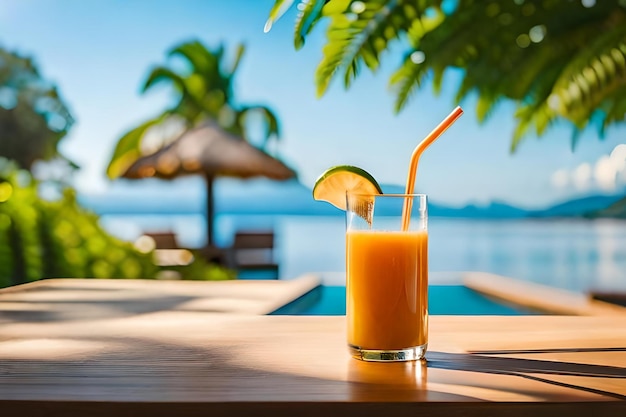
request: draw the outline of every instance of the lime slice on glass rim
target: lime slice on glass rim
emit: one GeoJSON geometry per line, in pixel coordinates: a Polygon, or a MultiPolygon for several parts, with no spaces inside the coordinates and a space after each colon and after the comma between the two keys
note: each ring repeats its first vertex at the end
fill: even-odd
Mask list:
{"type": "MultiPolygon", "coordinates": [[[[383,194],[382,189],[373,176],[364,170],[358,167],[347,165],[338,165],[330,168],[320,175],[313,188],[313,199],[320,201],[325,201],[344,211],[346,210],[346,192],[372,195],[383,194]]],[[[369,211],[373,208],[373,201],[369,202],[364,202],[366,206],[361,210],[357,209],[356,213],[367,220],[369,211]]],[[[369,219],[367,223],[372,223],[369,219]]]]}

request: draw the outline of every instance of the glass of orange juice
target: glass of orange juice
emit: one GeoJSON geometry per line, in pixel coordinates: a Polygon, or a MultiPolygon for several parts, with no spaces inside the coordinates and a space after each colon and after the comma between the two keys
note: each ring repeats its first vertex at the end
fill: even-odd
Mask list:
{"type": "Polygon", "coordinates": [[[348,344],[353,357],[368,361],[401,361],[418,360],[424,358],[428,341],[428,271],[427,196],[423,194],[357,194],[348,192],[346,196],[347,203],[346,214],[347,320],[348,344]]]}

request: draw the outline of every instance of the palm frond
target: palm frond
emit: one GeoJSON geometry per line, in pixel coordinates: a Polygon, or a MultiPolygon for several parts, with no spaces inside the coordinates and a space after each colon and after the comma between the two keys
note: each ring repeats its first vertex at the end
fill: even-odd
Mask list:
{"type": "Polygon", "coordinates": [[[557,66],[553,66],[545,69],[541,77],[534,85],[532,96],[527,97],[525,101],[520,101],[515,112],[515,118],[517,122],[511,142],[510,152],[515,152],[522,141],[527,135],[531,128],[535,126],[535,132],[544,131],[548,126],[557,116],[551,107],[549,97],[553,86],[561,71],[561,67],[557,66]]]}
{"type": "Polygon", "coordinates": [[[339,0],[325,5],[322,11],[323,15],[328,17],[330,21],[327,33],[327,43],[323,50],[323,57],[316,71],[316,81],[318,97],[324,94],[333,78],[338,71],[344,71],[344,85],[347,89],[353,80],[357,77],[362,64],[366,65],[370,70],[374,71],[379,67],[379,54],[387,49],[390,41],[398,39],[401,34],[406,32],[411,24],[410,20],[405,17],[403,10],[403,2],[399,0],[373,0],[366,2],[351,2],[343,0],[339,0]],[[355,4],[360,4],[355,10],[355,4]]]}
{"type": "Polygon", "coordinates": [[[515,118],[517,121],[513,134],[513,136],[510,147],[510,152],[513,153],[516,151],[521,142],[527,134],[532,124],[533,118],[535,114],[538,111],[537,106],[538,108],[537,102],[529,105],[518,108],[515,113],[515,118]]]}
{"type": "Polygon", "coordinates": [[[239,60],[244,51],[243,45],[239,45],[234,65],[231,71],[224,73],[220,65],[223,60],[224,52],[224,46],[220,45],[214,50],[209,49],[199,41],[190,41],[177,46],[169,52],[169,56],[179,55],[188,61],[191,66],[189,73],[183,76],[188,77],[194,74],[200,75],[203,79],[207,90],[222,90],[226,96],[230,96],[231,80],[234,71],[239,64],[239,60]]]}
{"type": "Polygon", "coordinates": [[[521,107],[516,111],[515,116],[517,123],[515,127],[510,149],[513,154],[533,126],[534,128],[534,133],[539,137],[546,132],[549,127],[553,124],[557,117],[551,109],[546,101],[538,101],[521,107]]]}
{"type": "Polygon", "coordinates": [[[194,41],[189,41],[176,46],[169,51],[168,55],[171,56],[179,55],[186,59],[191,65],[194,72],[205,74],[213,74],[216,70],[217,64],[217,60],[213,53],[211,53],[199,40],[192,40],[194,41]]]}
{"type": "Polygon", "coordinates": [[[280,131],[278,119],[276,115],[269,107],[265,106],[254,106],[248,108],[247,111],[254,111],[259,112],[262,116],[266,126],[266,129],[264,141],[265,145],[272,137],[279,141],[280,137],[280,131]]]}
{"type": "Polygon", "coordinates": [[[230,67],[229,71],[228,71],[231,76],[236,73],[244,54],[246,49],[244,44],[240,43],[239,43],[236,48],[235,56],[233,62],[230,67]]]}
{"type": "MultiPolygon", "coordinates": [[[[556,81],[555,72],[563,71],[574,55],[583,51],[594,56],[598,53],[587,49],[588,40],[596,37],[606,23],[607,8],[595,7],[591,11],[580,5],[574,5],[563,2],[544,3],[528,1],[521,7],[511,2],[493,2],[489,5],[469,1],[461,3],[458,13],[446,17],[445,24],[414,39],[427,56],[425,64],[436,70],[441,67],[460,67],[465,69],[463,80],[455,95],[458,102],[475,90],[479,98],[477,105],[477,114],[479,121],[486,121],[496,105],[504,99],[512,99],[533,110],[524,119],[518,119],[519,124],[513,138],[511,149],[515,150],[528,128],[532,126],[538,135],[544,134],[556,118],[563,115],[554,112],[552,106],[546,105],[549,99],[554,102],[547,87],[551,88],[556,81]],[[477,16],[493,9],[494,24],[486,24],[485,19],[477,16]],[[505,25],[498,22],[504,14],[508,14],[510,22],[505,25]],[[521,34],[534,33],[534,40],[520,38],[521,34]],[[473,36],[462,36],[470,32],[473,36]]],[[[569,118],[580,130],[586,127],[593,111],[586,111],[576,120],[569,118]]],[[[598,91],[596,86],[581,84],[581,89],[598,91]]],[[[595,57],[595,67],[610,60],[595,57]]],[[[598,100],[587,109],[595,109],[601,104],[598,100]]],[[[617,61],[608,65],[617,68],[617,61]]],[[[619,22],[623,21],[613,16],[619,22]]]]}
{"type": "Polygon", "coordinates": [[[269,15],[264,27],[264,32],[266,33],[270,31],[274,23],[280,19],[289,9],[293,4],[295,0],[276,0],[274,4],[270,10],[269,15]]]}
{"type": "Polygon", "coordinates": [[[271,138],[278,140],[280,139],[280,132],[278,119],[276,115],[269,107],[261,105],[256,105],[254,106],[244,106],[238,109],[236,116],[237,119],[236,124],[241,125],[242,137],[247,138],[247,130],[245,124],[246,118],[251,114],[257,114],[261,116],[265,129],[263,137],[263,147],[265,147],[271,138]]]}
{"type": "Polygon", "coordinates": [[[411,97],[421,86],[422,81],[428,73],[428,67],[414,63],[410,53],[405,58],[402,66],[391,75],[390,82],[390,86],[395,95],[394,110],[399,113],[406,105],[411,97]]]}
{"type": "Polygon", "coordinates": [[[172,84],[178,92],[185,93],[185,83],[182,76],[181,76],[172,70],[166,67],[159,66],[152,69],[148,77],[144,83],[141,90],[144,93],[155,85],[162,82],[168,82],[172,84]]]}
{"type": "Polygon", "coordinates": [[[122,136],[118,141],[106,171],[108,178],[113,179],[120,177],[135,160],[141,156],[141,142],[147,130],[153,126],[162,122],[170,113],[166,112],[161,115],[144,123],[137,127],[132,129],[122,136]]]}
{"type": "Polygon", "coordinates": [[[301,0],[297,7],[299,11],[296,18],[294,32],[294,45],[296,50],[301,49],[304,45],[306,37],[320,20],[322,16],[321,12],[324,5],[328,3],[331,0],[301,0]]]}
{"type": "Polygon", "coordinates": [[[584,125],[594,111],[616,90],[626,86],[626,25],[621,25],[598,35],[594,41],[586,48],[579,51],[564,69],[560,77],[555,83],[553,91],[554,97],[558,97],[558,112],[564,117],[570,120],[577,125],[584,125]]]}
{"type": "Polygon", "coordinates": [[[601,135],[603,134],[605,129],[611,124],[626,121],[626,86],[622,86],[613,93],[612,96],[607,98],[605,109],[605,116],[600,131],[601,135]]]}

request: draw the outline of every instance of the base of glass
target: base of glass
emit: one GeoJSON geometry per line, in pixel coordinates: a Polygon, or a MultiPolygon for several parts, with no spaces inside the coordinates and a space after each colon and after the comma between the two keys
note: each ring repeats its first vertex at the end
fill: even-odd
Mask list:
{"type": "Polygon", "coordinates": [[[361,348],[353,345],[349,345],[350,354],[355,358],[363,361],[382,362],[390,362],[413,361],[424,359],[427,347],[427,344],[424,345],[396,350],[378,350],[361,348]]]}

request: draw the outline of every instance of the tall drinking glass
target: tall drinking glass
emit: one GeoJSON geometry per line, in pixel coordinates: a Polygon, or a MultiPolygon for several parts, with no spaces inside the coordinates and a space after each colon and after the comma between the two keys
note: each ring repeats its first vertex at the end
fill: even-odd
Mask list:
{"type": "Polygon", "coordinates": [[[369,195],[348,193],[346,216],[347,315],[348,345],[353,357],[368,361],[399,361],[418,360],[424,358],[428,340],[428,275],[427,197],[423,194],[399,194],[369,195]]]}

